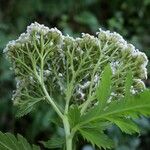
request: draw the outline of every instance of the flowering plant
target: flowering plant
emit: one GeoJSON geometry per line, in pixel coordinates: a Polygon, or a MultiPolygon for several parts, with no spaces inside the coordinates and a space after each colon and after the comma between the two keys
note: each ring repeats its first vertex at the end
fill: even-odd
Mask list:
{"type": "MultiPolygon", "coordinates": [[[[138,133],[141,131],[134,121],[135,118],[139,118],[141,114],[146,116],[150,115],[150,94],[149,90],[145,88],[145,84],[142,80],[147,78],[147,73],[146,66],[148,62],[146,55],[135,48],[132,44],[128,44],[118,33],[112,33],[108,31],[99,30],[96,37],[83,33],[81,38],[73,38],[69,36],[64,36],[60,31],[55,28],[50,29],[37,23],[32,23],[27,29],[26,33],[23,33],[17,40],[9,42],[4,50],[4,52],[12,64],[16,77],[17,87],[12,98],[15,106],[18,108],[16,115],[18,117],[25,115],[32,111],[38,103],[45,102],[51,105],[61,120],[64,128],[65,138],[56,137],[56,139],[51,139],[43,144],[46,148],[58,147],[62,149],[71,150],[76,149],[75,142],[77,141],[78,135],[82,135],[84,139],[92,143],[93,146],[106,149],[107,148],[111,149],[114,146],[112,141],[104,132],[110,124],[115,124],[124,132],[129,134],[138,133]]],[[[28,149],[36,150],[41,149],[37,146],[31,147],[23,137],[19,135],[17,140],[13,135],[6,133],[7,134],[0,133],[0,147],[5,148],[6,146],[13,150],[22,149],[20,142],[29,147],[28,149]],[[12,140],[15,143],[12,145],[12,140]],[[5,140],[7,136],[9,139],[5,140]]]]}

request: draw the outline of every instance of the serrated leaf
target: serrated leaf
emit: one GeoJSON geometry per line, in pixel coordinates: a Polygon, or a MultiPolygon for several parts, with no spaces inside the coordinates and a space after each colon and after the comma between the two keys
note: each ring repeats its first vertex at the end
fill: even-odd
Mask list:
{"type": "Polygon", "coordinates": [[[140,133],[140,130],[137,124],[134,123],[131,119],[123,118],[117,118],[111,117],[113,118],[107,118],[107,119],[116,125],[122,130],[120,131],[127,133],[127,134],[140,133]]]}
{"type": "Polygon", "coordinates": [[[117,115],[121,116],[126,115],[133,116],[134,119],[134,116],[143,115],[148,116],[146,115],[150,115],[150,91],[148,90],[146,90],[141,93],[140,94],[131,96],[127,98],[126,97],[119,101],[115,101],[111,102],[107,109],[105,109],[107,110],[102,112],[104,112],[104,116],[107,115],[117,115]]]}
{"type": "Polygon", "coordinates": [[[38,146],[34,146],[36,145],[31,146],[24,137],[19,134],[17,135],[17,139],[13,134],[9,133],[4,133],[0,132],[0,146],[1,150],[40,150],[40,147],[38,146]]]}
{"type": "Polygon", "coordinates": [[[91,122],[80,127],[81,129],[84,128],[93,129],[94,128],[98,130],[102,131],[107,129],[110,124],[111,126],[111,123],[107,121],[102,121],[100,122],[96,121],[94,122],[95,121],[91,122]]]}
{"type": "Polygon", "coordinates": [[[125,97],[122,99],[118,101],[113,101],[104,109],[100,109],[102,108],[98,105],[92,108],[91,110],[81,117],[81,125],[88,123],[92,121],[104,120],[108,120],[109,117],[123,117],[128,116],[132,118],[137,118],[141,115],[148,116],[150,116],[150,91],[148,90],[146,90],[141,93],[137,95],[133,95],[127,98],[125,97]]]}
{"type": "Polygon", "coordinates": [[[29,149],[30,150],[31,148],[30,144],[29,144],[25,138],[22,138],[24,137],[18,134],[17,137],[19,139],[19,143],[20,149],[24,149],[22,150],[26,149],[24,150],[29,149]]]}
{"type": "Polygon", "coordinates": [[[105,148],[111,149],[113,146],[113,141],[107,137],[108,136],[104,134],[102,130],[95,128],[83,128],[79,129],[79,131],[83,137],[83,138],[92,143],[93,146],[95,146],[95,145],[99,147],[100,148],[102,148],[107,149],[105,148]]]}
{"type": "Polygon", "coordinates": [[[70,109],[68,114],[70,114],[68,116],[70,124],[71,124],[71,127],[73,127],[80,122],[80,111],[78,107],[79,106],[72,106],[70,109]]]}
{"type": "Polygon", "coordinates": [[[44,141],[40,142],[44,145],[45,148],[51,148],[49,149],[58,148],[62,148],[62,146],[65,142],[65,139],[62,137],[52,137],[51,139],[45,142],[44,141]]]}
{"type": "Polygon", "coordinates": [[[99,114],[101,110],[100,111],[100,106],[99,105],[95,105],[95,106],[89,109],[88,112],[87,112],[83,115],[82,115],[80,119],[80,124],[79,122],[80,125],[85,124],[91,122],[91,119],[97,117],[95,116],[99,116],[99,114]]]}
{"type": "Polygon", "coordinates": [[[102,77],[99,84],[98,88],[96,90],[96,94],[97,98],[102,106],[103,105],[104,105],[108,99],[110,95],[111,91],[111,83],[112,71],[109,63],[104,69],[103,74],[102,72],[102,77]]]}
{"type": "Polygon", "coordinates": [[[35,105],[43,99],[37,99],[39,98],[35,99],[28,99],[24,101],[19,102],[19,106],[17,106],[16,117],[18,117],[18,118],[23,116],[29,113],[33,110],[35,105]]]}

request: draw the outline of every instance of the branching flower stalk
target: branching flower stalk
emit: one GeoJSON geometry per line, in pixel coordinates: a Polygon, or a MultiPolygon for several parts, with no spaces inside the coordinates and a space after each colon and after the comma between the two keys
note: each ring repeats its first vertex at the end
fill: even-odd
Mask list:
{"type": "MultiPolygon", "coordinates": [[[[67,150],[72,150],[73,147],[72,142],[75,134],[80,134],[94,145],[105,148],[111,148],[111,141],[105,144],[106,136],[103,132],[104,128],[103,124],[108,121],[120,127],[125,132],[122,122],[129,118],[129,114],[127,113],[122,114],[125,106],[129,103],[128,101],[116,112],[111,109],[116,105],[121,105],[122,99],[128,99],[127,95],[131,94],[131,97],[143,92],[145,88],[144,82],[142,80],[147,78],[147,73],[146,66],[148,62],[146,55],[135,48],[132,44],[128,44],[118,33],[112,33],[108,31],[99,30],[96,37],[83,33],[81,38],[73,38],[69,36],[64,36],[58,29],[54,28],[50,29],[35,22],[28,26],[26,33],[21,34],[17,40],[9,42],[4,50],[4,52],[12,64],[16,76],[17,86],[12,99],[15,105],[18,107],[17,116],[20,117],[30,112],[36,105],[42,101],[48,102],[52,107],[60,118],[64,126],[66,146],[65,146],[67,150]],[[98,136],[93,134],[97,134],[97,128],[101,128],[98,131],[101,136],[102,141],[97,142],[97,139],[92,140],[91,137],[95,138],[98,136]],[[55,94],[59,95],[65,107],[61,106],[55,94]],[[132,80],[128,77],[129,71],[132,72],[132,80]],[[121,116],[115,116],[118,111],[121,116]],[[97,126],[97,122],[102,126],[97,126]],[[89,127],[87,132],[85,129],[89,127]],[[91,134],[90,138],[87,136],[91,134]]],[[[139,103],[141,110],[134,110],[144,115],[150,113],[146,112],[145,113],[141,112],[143,107],[139,103]]],[[[133,124],[129,119],[129,124],[133,124]]],[[[136,127],[134,132],[138,131],[136,127]]]]}

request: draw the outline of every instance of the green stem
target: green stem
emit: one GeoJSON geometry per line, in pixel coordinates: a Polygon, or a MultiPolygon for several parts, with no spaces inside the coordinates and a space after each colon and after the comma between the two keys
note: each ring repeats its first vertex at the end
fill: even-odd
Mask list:
{"type": "Polygon", "coordinates": [[[53,108],[62,120],[63,118],[63,114],[62,113],[57,106],[53,100],[50,96],[45,86],[44,82],[37,73],[35,70],[35,74],[40,84],[47,99],[49,101],[53,108]]]}
{"type": "Polygon", "coordinates": [[[74,73],[71,81],[68,85],[66,93],[66,100],[65,113],[66,115],[68,113],[69,105],[70,100],[72,95],[73,89],[73,85],[75,80],[75,76],[74,73]]]}
{"type": "Polygon", "coordinates": [[[46,96],[46,97],[56,112],[59,116],[61,118],[63,118],[63,115],[59,109],[49,95],[49,94],[46,89],[44,85],[42,85],[43,90],[46,96]]]}
{"type": "Polygon", "coordinates": [[[64,127],[66,139],[66,150],[72,150],[72,140],[73,136],[71,136],[70,127],[70,126],[67,116],[64,115],[63,120],[64,127]]]}

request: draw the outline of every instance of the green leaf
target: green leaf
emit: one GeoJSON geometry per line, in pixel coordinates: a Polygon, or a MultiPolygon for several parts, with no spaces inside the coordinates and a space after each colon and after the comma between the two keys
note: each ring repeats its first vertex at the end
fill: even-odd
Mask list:
{"type": "Polygon", "coordinates": [[[123,118],[117,118],[111,117],[113,118],[107,118],[107,119],[116,125],[122,130],[120,131],[127,133],[127,134],[140,133],[140,130],[138,126],[136,126],[138,125],[134,123],[131,119],[123,118]]]}
{"type": "Polygon", "coordinates": [[[99,85],[96,91],[96,94],[97,98],[102,106],[105,104],[106,104],[107,101],[110,95],[111,91],[111,83],[112,71],[109,63],[104,69],[104,72],[102,73],[102,77],[99,85]]]}
{"type": "Polygon", "coordinates": [[[24,137],[19,134],[17,135],[17,139],[13,134],[9,133],[4,133],[0,132],[0,149],[3,150],[40,150],[40,147],[38,146],[34,146],[36,145],[31,146],[24,137]]]}
{"type": "Polygon", "coordinates": [[[100,148],[102,148],[107,149],[105,148],[111,149],[113,146],[113,141],[107,137],[108,136],[104,134],[103,131],[98,128],[80,128],[79,130],[80,134],[84,137],[83,138],[92,143],[93,147],[95,145],[99,147],[100,148]]]}
{"type": "Polygon", "coordinates": [[[97,20],[96,16],[91,13],[92,12],[86,11],[81,12],[80,14],[76,15],[74,19],[76,19],[74,20],[81,24],[84,24],[90,27],[92,31],[96,31],[99,26],[98,20],[97,20]]]}
{"type": "Polygon", "coordinates": [[[36,104],[42,100],[43,99],[37,98],[35,99],[26,99],[25,101],[21,100],[19,103],[19,105],[17,105],[16,117],[18,117],[18,118],[23,116],[29,113],[34,109],[36,104]]]}
{"type": "Polygon", "coordinates": [[[87,112],[83,115],[82,115],[80,119],[80,123],[79,123],[81,127],[82,123],[83,125],[87,123],[91,122],[91,120],[97,116],[99,116],[100,112],[101,112],[100,105],[95,105],[95,106],[89,109],[88,112],[87,112]]]}
{"type": "Polygon", "coordinates": [[[80,122],[80,111],[78,107],[79,106],[72,106],[70,109],[68,114],[70,114],[68,116],[70,124],[71,124],[71,127],[73,127],[80,122]]]}
{"type": "Polygon", "coordinates": [[[52,137],[51,139],[46,142],[42,141],[41,143],[43,144],[45,148],[53,149],[54,148],[62,148],[62,146],[65,142],[65,139],[62,137],[52,137]]]}
{"type": "Polygon", "coordinates": [[[145,116],[150,115],[150,91],[148,90],[146,90],[141,93],[140,94],[131,96],[127,98],[126,97],[119,101],[115,101],[111,102],[107,109],[104,111],[103,111],[102,115],[103,117],[107,116],[111,116],[115,115],[119,116],[123,116],[127,115],[133,117],[134,119],[134,117],[139,115],[143,115],[145,116]]]}
{"type": "Polygon", "coordinates": [[[102,131],[107,129],[109,125],[113,124],[107,121],[100,121],[102,122],[96,121],[92,121],[94,122],[91,122],[80,127],[82,129],[83,128],[94,129],[92,128],[102,131]]]}
{"type": "Polygon", "coordinates": [[[107,106],[104,109],[102,108],[98,105],[92,108],[91,110],[81,117],[81,125],[94,121],[103,120],[110,120],[107,118],[111,117],[115,118],[120,117],[122,118],[123,117],[125,118],[127,116],[133,118],[137,118],[141,115],[148,116],[150,116],[150,91],[148,90],[146,90],[141,93],[137,95],[133,95],[127,98],[125,97],[122,99],[118,101],[113,101],[107,106]]]}

